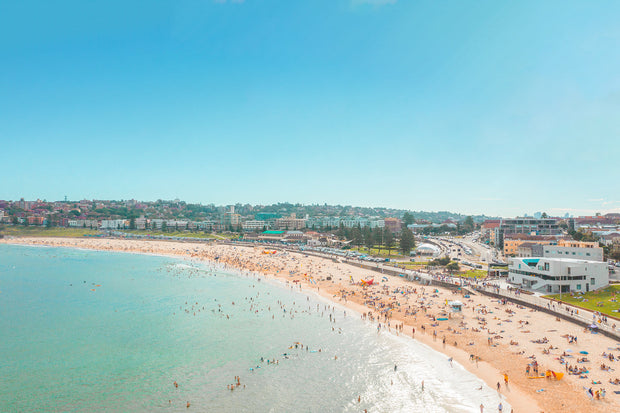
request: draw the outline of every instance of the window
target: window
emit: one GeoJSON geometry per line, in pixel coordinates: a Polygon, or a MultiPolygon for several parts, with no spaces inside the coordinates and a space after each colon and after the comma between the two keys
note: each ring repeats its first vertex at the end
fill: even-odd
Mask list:
{"type": "Polygon", "coordinates": [[[581,290],[581,284],[577,284],[576,287],[577,290],[581,290]]]}
{"type": "Polygon", "coordinates": [[[544,269],[545,271],[549,271],[549,263],[544,263],[544,269]]]}
{"type": "Polygon", "coordinates": [[[591,281],[590,283],[593,287],[595,284],[595,278],[591,278],[591,281]]]}
{"type": "Polygon", "coordinates": [[[585,254],[588,256],[592,255],[588,252],[588,253],[585,254]]]}
{"type": "Polygon", "coordinates": [[[568,272],[568,275],[571,275],[571,268],[569,267],[567,268],[568,272]]]}

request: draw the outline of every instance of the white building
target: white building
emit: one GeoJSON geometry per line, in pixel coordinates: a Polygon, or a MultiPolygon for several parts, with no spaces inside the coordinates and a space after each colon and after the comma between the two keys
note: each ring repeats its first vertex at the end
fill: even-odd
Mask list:
{"type": "Polygon", "coordinates": [[[218,225],[215,221],[206,220],[197,223],[198,227],[199,230],[208,231],[213,231],[218,225]]]}
{"type": "Polygon", "coordinates": [[[269,228],[268,222],[267,221],[257,220],[247,220],[249,221],[244,221],[242,224],[242,229],[245,231],[264,230],[269,228]]]}
{"type": "Polygon", "coordinates": [[[567,293],[571,291],[578,292],[586,292],[606,287],[609,281],[609,274],[606,263],[602,262],[563,258],[511,258],[509,265],[508,282],[518,285],[523,288],[549,294],[567,293]]]}
{"type": "Polygon", "coordinates": [[[158,230],[161,230],[164,222],[166,220],[160,219],[151,219],[151,225],[152,229],[153,227],[158,230]]]}
{"type": "Polygon", "coordinates": [[[67,224],[69,227],[78,228],[95,228],[93,229],[99,228],[99,223],[97,220],[79,219],[75,219],[71,220],[67,220],[67,224]]]}
{"type": "Polygon", "coordinates": [[[147,228],[148,223],[147,219],[143,216],[139,216],[141,217],[135,219],[135,228],[139,230],[143,230],[147,228]]]}
{"type": "Polygon", "coordinates": [[[126,220],[118,219],[116,220],[103,220],[102,219],[100,228],[103,229],[115,230],[118,229],[126,229],[128,226],[128,221],[126,220]]]}
{"type": "Polygon", "coordinates": [[[603,249],[599,247],[590,248],[570,247],[566,247],[551,245],[542,245],[543,252],[542,257],[553,258],[567,258],[591,261],[603,261],[603,249]]]}

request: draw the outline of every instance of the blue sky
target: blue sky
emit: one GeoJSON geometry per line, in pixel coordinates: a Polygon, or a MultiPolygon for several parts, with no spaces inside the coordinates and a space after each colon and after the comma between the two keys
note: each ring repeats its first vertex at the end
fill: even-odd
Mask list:
{"type": "Polygon", "coordinates": [[[173,199],[215,204],[291,202],[343,204],[511,216],[542,211],[554,214],[620,211],[620,2],[518,1],[307,0],[183,1],[0,1],[0,199],[82,199],[173,199]]]}

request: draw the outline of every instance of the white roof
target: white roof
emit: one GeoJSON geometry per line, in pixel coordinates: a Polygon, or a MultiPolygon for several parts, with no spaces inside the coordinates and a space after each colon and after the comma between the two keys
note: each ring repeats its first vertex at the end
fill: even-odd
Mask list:
{"type": "Polygon", "coordinates": [[[440,252],[441,250],[438,246],[428,243],[422,243],[424,244],[420,244],[416,249],[417,250],[431,250],[436,252],[440,252]]]}

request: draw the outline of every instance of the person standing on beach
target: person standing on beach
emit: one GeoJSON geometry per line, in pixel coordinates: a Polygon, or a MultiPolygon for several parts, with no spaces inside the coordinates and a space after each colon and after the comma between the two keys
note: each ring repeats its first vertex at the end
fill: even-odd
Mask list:
{"type": "Polygon", "coordinates": [[[480,407],[480,413],[483,413],[484,407],[484,406],[481,402],[480,407]]]}

